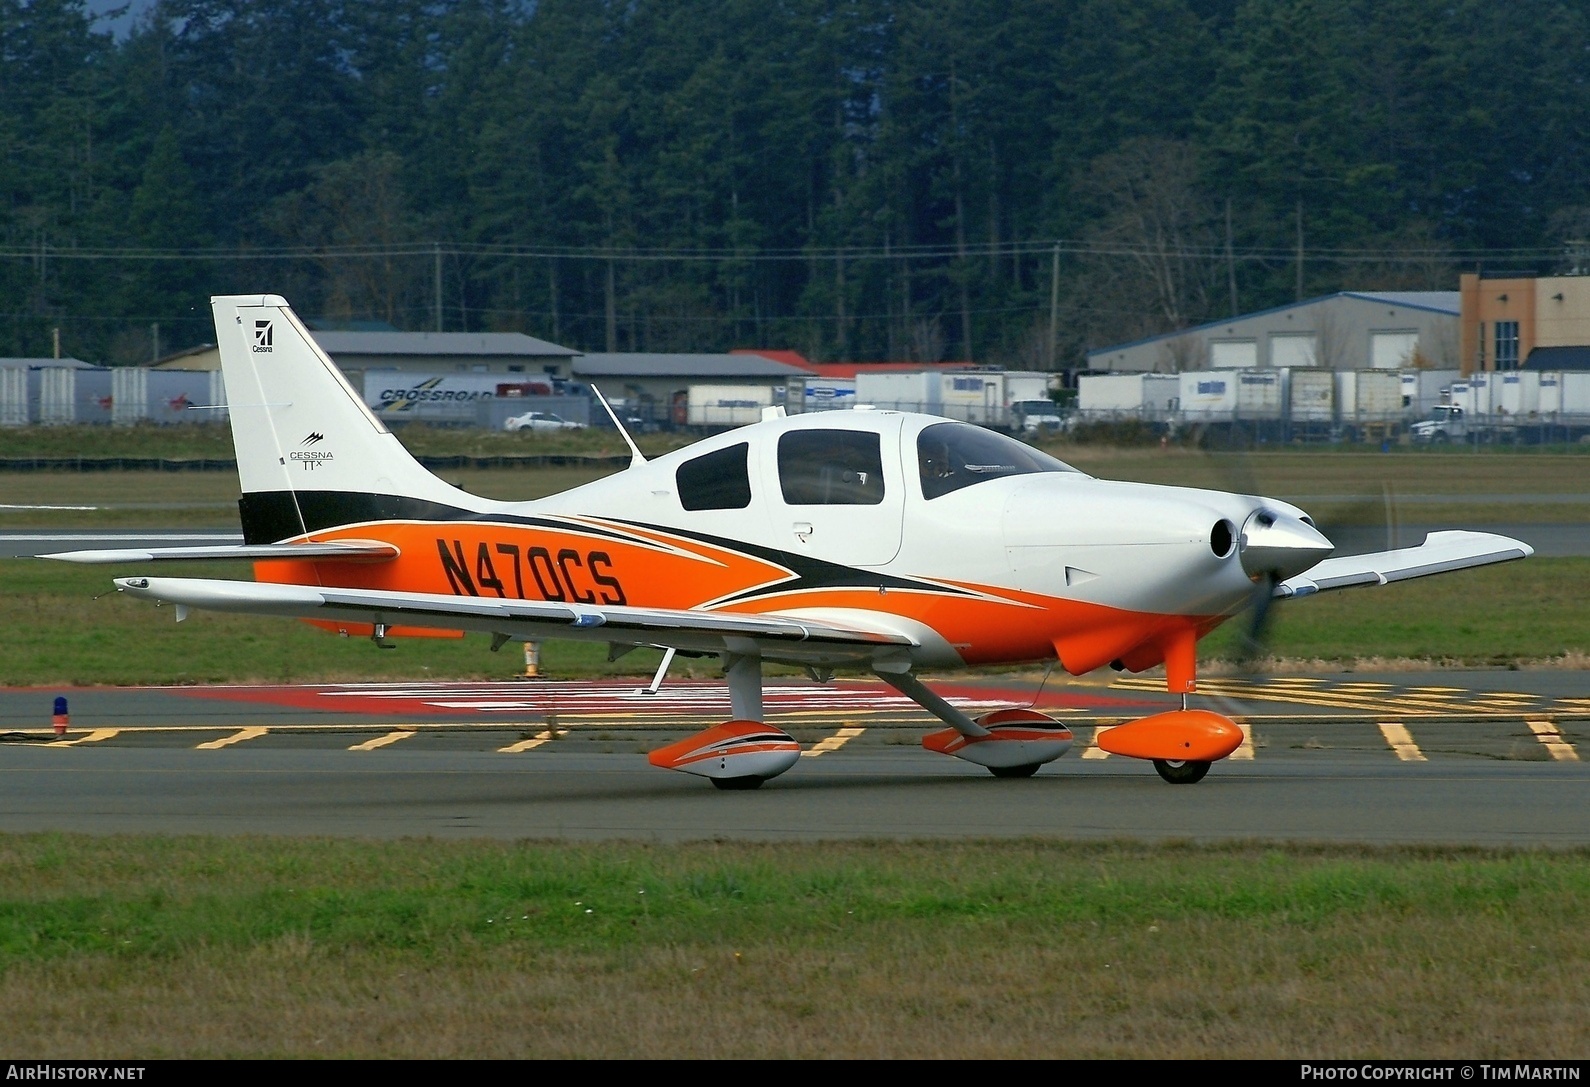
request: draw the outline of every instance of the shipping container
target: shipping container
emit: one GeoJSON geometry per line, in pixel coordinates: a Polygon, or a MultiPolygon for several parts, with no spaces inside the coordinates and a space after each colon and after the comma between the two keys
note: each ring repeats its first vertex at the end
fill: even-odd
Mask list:
{"type": "Polygon", "coordinates": [[[855,402],[880,408],[938,414],[941,406],[939,371],[922,371],[902,373],[858,373],[855,380],[855,402]]]}
{"type": "Polygon", "coordinates": [[[1164,421],[1170,419],[1180,409],[1180,376],[1172,374],[1143,374],[1142,398],[1143,402],[1143,418],[1152,421],[1164,421]]]}
{"type": "Polygon", "coordinates": [[[809,412],[852,408],[856,402],[856,381],[852,379],[813,377],[789,379],[786,406],[793,412],[809,412]]]}
{"type": "Polygon", "coordinates": [[[1192,423],[1230,422],[1237,406],[1241,371],[1226,370],[1222,371],[1192,371],[1179,374],[1179,405],[1183,419],[1192,423]]]}
{"type": "Polygon", "coordinates": [[[1035,371],[1005,371],[1004,406],[1009,407],[1019,402],[1050,399],[1050,393],[1054,385],[1054,375],[1035,371]]]}
{"type": "Polygon", "coordinates": [[[1516,371],[1500,375],[1500,397],[1496,407],[1498,414],[1527,417],[1538,414],[1540,407],[1540,371],[1516,371]]]}
{"type": "Polygon", "coordinates": [[[39,423],[45,425],[61,425],[75,423],[76,370],[63,367],[48,367],[37,370],[38,388],[38,409],[36,418],[39,423]]]}
{"type": "Polygon", "coordinates": [[[29,392],[28,369],[21,365],[0,367],[0,426],[26,426],[29,422],[29,392]]]}
{"type": "Polygon", "coordinates": [[[1539,374],[1539,411],[1544,416],[1554,416],[1562,412],[1562,373],[1553,371],[1546,371],[1539,374]]]}
{"type": "Polygon", "coordinates": [[[1564,371],[1561,375],[1561,389],[1560,393],[1561,411],[1564,415],[1583,416],[1590,416],[1590,371],[1564,371]]]}
{"type": "Polygon", "coordinates": [[[1140,413],[1148,406],[1145,394],[1145,379],[1147,375],[1133,373],[1125,374],[1085,375],[1078,378],[1078,410],[1084,417],[1093,418],[1140,413]]]}
{"type": "Polygon", "coordinates": [[[1294,368],[1288,371],[1288,418],[1293,425],[1328,425],[1335,421],[1335,381],[1333,372],[1309,369],[1294,368]]]}
{"type": "Polygon", "coordinates": [[[1381,423],[1401,418],[1402,412],[1402,387],[1400,374],[1391,370],[1371,370],[1341,371],[1336,373],[1339,413],[1339,421],[1345,424],[1358,423],[1381,423]]]}
{"type": "Polygon", "coordinates": [[[688,390],[688,426],[731,427],[746,425],[760,421],[763,409],[774,405],[775,396],[769,386],[691,385],[688,390]]]}
{"type": "Polygon", "coordinates": [[[1466,395],[1463,403],[1459,404],[1471,419],[1488,416],[1494,411],[1493,390],[1500,387],[1494,379],[1499,376],[1493,373],[1475,372],[1468,378],[1466,395]]]}
{"type": "Polygon", "coordinates": [[[1236,418],[1243,421],[1278,421],[1283,415],[1283,371],[1269,370],[1238,371],[1237,387],[1236,418]]]}

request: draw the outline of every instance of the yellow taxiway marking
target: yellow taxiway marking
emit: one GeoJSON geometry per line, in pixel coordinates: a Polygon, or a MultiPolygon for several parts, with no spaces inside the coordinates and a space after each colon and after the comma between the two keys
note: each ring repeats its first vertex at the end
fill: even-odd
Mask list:
{"type": "Polygon", "coordinates": [[[1236,750],[1228,757],[1233,760],[1251,760],[1255,758],[1251,726],[1245,722],[1237,721],[1236,723],[1242,732],[1243,740],[1236,750]]]}
{"type": "Polygon", "coordinates": [[[368,751],[377,749],[409,738],[416,734],[416,730],[407,729],[405,730],[396,730],[362,743],[351,746],[348,750],[353,751],[368,751]]]}
{"type": "Polygon", "coordinates": [[[1564,739],[1554,723],[1543,719],[1532,719],[1525,722],[1538,740],[1556,761],[1579,761],[1579,757],[1573,746],[1564,739]]]}
{"type": "Polygon", "coordinates": [[[1399,722],[1382,722],[1377,726],[1388,744],[1401,761],[1428,761],[1413,740],[1407,728],[1399,722]]]}
{"type": "Polygon", "coordinates": [[[801,757],[816,757],[837,750],[851,740],[862,734],[866,729],[859,727],[845,727],[838,730],[835,734],[820,741],[811,747],[801,752],[801,757]]]}
{"type": "Polygon", "coordinates": [[[1085,759],[1104,759],[1109,757],[1109,753],[1098,746],[1098,740],[1100,736],[1114,726],[1100,726],[1095,729],[1092,744],[1083,752],[1081,757],[1085,759]]]}
{"type": "Polygon", "coordinates": [[[1590,710],[1590,699],[1580,698],[1561,698],[1556,700],[1558,704],[1584,710],[1590,710]]]}
{"type": "Polygon", "coordinates": [[[261,737],[267,734],[269,730],[265,727],[246,727],[231,735],[196,745],[197,750],[209,750],[220,749],[233,744],[243,742],[261,737]]]}
{"type": "Polygon", "coordinates": [[[499,753],[519,753],[533,749],[567,734],[567,730],[561,730],[547,729],[528,739],[497,749],[499,753]]]}
{"type": "Polygon", "coordinates": [[[70,740],[56,740],[43,745],[49,747],[69,747],[84,744],[100,742],[114,737],[119,734],[120,729],[93,729],[85,736],[70,740]]]}
{"type": "MultiPolygon", "coordinates": [[[[1490,715],[1497,715],[1514,712],[1526,707],[1531,696],[1518,695],[1491,699],[1479,695],[1474,702],[1463,705],[1452,698],[1441,695],[1407,695],[1387,696],[1381,688],[1389,689],[1389,685],[1361,684],[1344,684],[1328,689],[1311,690],[1214,678],[1199,681],[1199,694],[1249,700],[1275,701],[1327,708],[1357,709],[1380,713],[1391,712],[1414,716],[1440,716],[1467,709],[1490,715]]],[[[1117,679],[1111,687],[1128,690],[1159,690],[1159,681],[1152,679],[1117,679]]]]}

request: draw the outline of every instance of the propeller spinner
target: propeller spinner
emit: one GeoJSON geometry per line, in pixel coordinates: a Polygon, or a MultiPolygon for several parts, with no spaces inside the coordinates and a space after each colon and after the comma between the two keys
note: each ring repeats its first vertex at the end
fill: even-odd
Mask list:
{"type": "Polygon", "coordinates": [[[1334,545],[1307,520],[1287,513],[1267,508],[1260,508],[1250,515],[1242,528],[1238,543],[1239,558],[1244,571],[1255,581],[1268,578],[1280,581],[1304,572],[1329,556],[1334,550],[1334,545]]]}

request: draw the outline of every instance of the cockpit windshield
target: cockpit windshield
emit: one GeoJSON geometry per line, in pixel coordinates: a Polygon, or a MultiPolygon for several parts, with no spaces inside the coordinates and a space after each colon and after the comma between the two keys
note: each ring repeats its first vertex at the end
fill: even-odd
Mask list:
{"type": "Polygon", "coordinates": [[[925,498],[930,500],[987,480],[1017,475],[1047,472],[1078,472],[1074,468],[1010,437],[968,423],[946,422],[929,426],[918,435],[917,450],[922,490],[925,498]]]}

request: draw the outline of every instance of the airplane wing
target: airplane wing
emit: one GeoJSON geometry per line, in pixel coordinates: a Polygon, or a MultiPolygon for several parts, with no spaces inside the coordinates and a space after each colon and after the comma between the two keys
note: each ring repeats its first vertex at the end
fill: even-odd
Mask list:
{"type": "Polygon", "coordinates": [[[472,597],[379,590],[185,578],[128,577],[114,579],[118,589],[134,596],[177,605],[180,619],[188,607],[319,620],[472,631],[522,639],[575,638],[623,644],[668,646],[705,652],[744,651],[749,642],[769,656],[817,660],[838,656],[865,659],[878,649],[916,645],[913,639],[897,632],[782,616],[472,597]]]}
{"type": "Polygon", "coordinates": [[[1431,532],[1420,546],[1359,555],[1328,558],[1301,575],[1289,579],[1276,586],[1273,596],[1281,598],[1308,596],[1320,592],[1359,586],[1384,584],[1528,557],[1535,552],[1531,546],[1515,539],[1495,534],[1467,531],[1431,532]]]}
{"type": "Polygon", "coordinates": [[[218,560],[317,560],[367,562],[385,561],[397,558],[401,552],[394,545],[377,541],[345,541],[319,543],[311,542],[256,545],[234,545],[140,549],[115,549],[81,550],[40,555],[40,558],[84,564],[115,564],[128,562],[218,560]]]}

